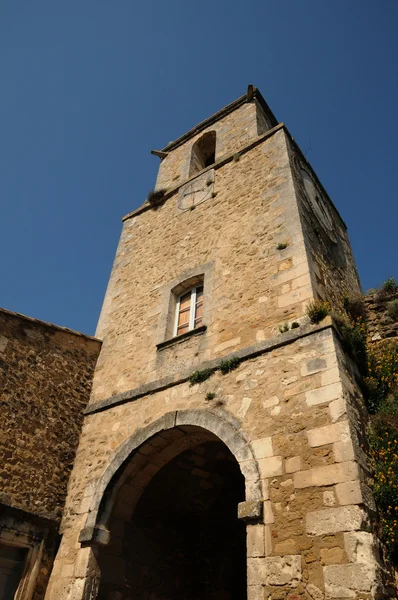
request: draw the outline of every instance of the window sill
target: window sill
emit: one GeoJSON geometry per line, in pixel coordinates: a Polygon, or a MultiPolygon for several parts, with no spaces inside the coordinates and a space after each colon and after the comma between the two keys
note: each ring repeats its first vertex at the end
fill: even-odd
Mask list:
{"type": "Polygon", "coordinates": [[[204,325],[180,335],[174,337],[164,341],[156,345],[157,350],[163,350],[163,349],[174,345],[184,341],[187,339],[197,335],[201,335],[205,333],[208,326],[204,325]]]}

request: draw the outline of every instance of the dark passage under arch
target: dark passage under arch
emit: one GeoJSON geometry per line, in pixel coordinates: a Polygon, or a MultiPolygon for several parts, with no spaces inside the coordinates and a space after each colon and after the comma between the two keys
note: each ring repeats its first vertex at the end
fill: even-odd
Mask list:
{"type": "Polygon", "coordinates": [[[98,559],[101,572],[100,600],[217,600],[241,600],[246,598],[246,551],[245,526],[237,517],[237,506],[245,497],[244,480],[236,460],[225,444],[207,431],[205,437],[197,434],[199,428],[184,426],[156,436],[139,449],[125,467],[128,474],[118,491],[108,525],[111,535],[110,544],[100,549],[98,559]],[[165,450],[177,443],[183,450],[169,460],[161,459],[164,464],[159,469],[159,457],[165,456],[165,450]],[[148,470],[153,464],[153,476],[148,483],[147,478],[142,479],[142,472],[148,470]],[[169,436],[174,438],[166,447],[162,447],[169,436]],[[141,463],[142,468],[134,469],[134,461],[141,463]]]}

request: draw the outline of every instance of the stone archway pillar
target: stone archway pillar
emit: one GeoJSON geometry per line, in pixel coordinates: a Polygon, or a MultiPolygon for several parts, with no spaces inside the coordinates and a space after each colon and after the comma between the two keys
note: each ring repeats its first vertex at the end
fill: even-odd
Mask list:
{"type": "Polygon", "coordinates": [[[54,576],[46,592],[45,600],[96,600],[99,588],[100,578],[100,570],[98,566],[96,555],[96,549],[94,545],[93,547],[83,547],[78,550],[76,556],[74,563],[70,564],[61,558],[54,563],[54,576]]]}

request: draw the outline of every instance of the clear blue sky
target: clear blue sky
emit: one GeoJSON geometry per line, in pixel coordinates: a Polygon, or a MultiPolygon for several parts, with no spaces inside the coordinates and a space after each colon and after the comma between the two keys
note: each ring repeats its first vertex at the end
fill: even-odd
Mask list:
{"type": "Polygon", "coordinates": [[[397,277],[397,182],[398,161],[397,0],[240,0],[179,0],[138,2],[133,0],[2,0],[0,7],[0,135],[1,261],[0,306],[88,333],[94,333],[120,231],[122,216],[142,203],[154,183],[159,160],[148,152],[161,147],[245,92],[248,82],[257,85],[279,120],[285,122],[305,153],[347,223],[364,290],[375,286],[391,275],[397,277]]]}

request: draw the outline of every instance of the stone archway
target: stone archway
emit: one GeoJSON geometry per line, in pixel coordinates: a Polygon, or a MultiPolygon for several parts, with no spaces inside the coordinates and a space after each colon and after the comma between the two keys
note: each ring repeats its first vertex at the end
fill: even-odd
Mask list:
{"type": "Polygon", "coordinates": [[[239,502],[242,514],[260,517],[261,495],[258,467],[246,438],[238,429],[237,422],[228,416],[194,410],[169,414],[132,436],[119,450],[98,484],[85,527],[79,539],[85,546],[99,543],[95,552],[101,576],[98,599],[143,599],[184,597],[188,599],[213,598],[217,600],[236,600],[246,593],[246,568],[245,525],[236,517],[239,502]]]}

